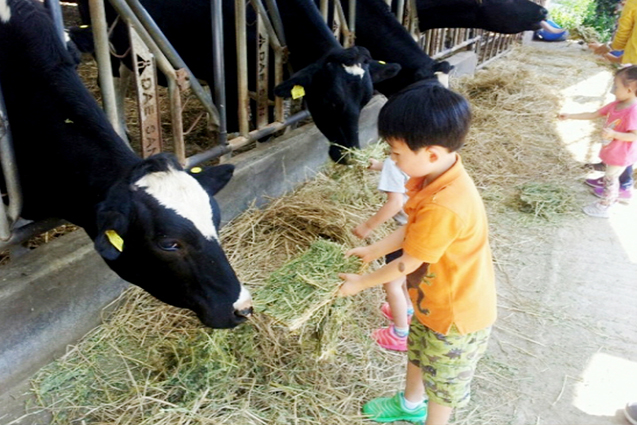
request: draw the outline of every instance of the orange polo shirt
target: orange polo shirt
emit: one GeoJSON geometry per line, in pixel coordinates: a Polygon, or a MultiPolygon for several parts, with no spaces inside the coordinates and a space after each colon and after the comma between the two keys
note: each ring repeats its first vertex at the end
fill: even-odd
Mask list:
{"type": "Polygon", "coordinates": [[[425,178],[411,178],[406,185],[409,198],[404,208],[409,217],[403,247],[404,252],[426,263],[418,270],[408,276],[409,293],[413,303],[416,317],[422,324],[439,333],[447,334],[453,324],[462,335],[492,326],[496,318],[496,297],[494,271],[488,237],[488,223],[483,202],[473,181],[466,171],[458,154],[456,163],[442,175],[422,188],[425,178]]]}

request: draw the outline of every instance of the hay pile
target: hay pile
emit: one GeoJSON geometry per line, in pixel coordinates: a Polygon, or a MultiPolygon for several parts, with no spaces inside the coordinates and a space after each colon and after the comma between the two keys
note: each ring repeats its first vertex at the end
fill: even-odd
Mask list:
{"type": "MultiPolygon", "coordinates": [[[[266,314],[257,314],[248,324],[229,331],[202,329],[196,318],[188,312],[161,304],[137,288],[123,295],[117,312],[58,361],[42,370],[33,383],[40,407],[53,413],[53,424],[166,425],[227,424],[368,424],[359,414],[363,402],[399,389],[403,384],[405,356],[379,349],[368,336],[372,329],[385,324],[377,309],[384,298],[381,290],[370,290],[350,299],[351,305],[335,305],[323,315],[319,326],[311,319],[293,332],[266,314]]],[[[463,151],[464,162],[485,196],[488,210],[518,208],[522,192],[531,205],[544,205],[556,192],[529,198],[529,192],[521,189],[534,182],[552,183],[557,187],[580,172],[568,155],[561,150],[552,124],[558,107],[554,81],[525,69],[523,52],[478,73],[475,78],[459,81],[454,88],[470,98],[475,118],[468,145],[463,151]]],[[[357,167],[333,167],[289,195],[272,200],[265,210],[251,209],[222,230],[223,245],[239,277],[255,294],[267,287],[269,276],[306,250],[320,237],[346,247],[360,245],[350,230],[377,210],[383,202],[375,187],[375,174],[365,171],[366,159],[357,167]]],[[[458,412],[468,423],[498,423],[477,418],[485,408],[473,406],[458,412]]],[[[502,376],[483,368],[476,383],[498,381],[502,376]]],[[[387,228],[373,236],[380,237],[392,229],[387,228]]]]}
{"type": "MultiPolygon", "coordinates": [[[[319,417],[324,424],[360,424],[360,406],[366,400],[383,394],[392,384],[400,381],[404,365],[403,357],[377,348],[369,337],[371,330],[384,323],[377,311],[383,297],[381,290],[367,291],[356,299],[332,297],[337,281],[332,277],[325,287],[326,296],[303,311],[315,310],[313,315],[279,317],[282,309],[259,312],[259,305],[268,299],[269,283],[282,280],[291,267],[299,268],[309,265],[305,259],[299,262],[299,253],[333,263],[334,271],[354,271],[360,267],[355,258],[343,262],[342,252],[345,248],[362,244],[351,233],[351,229],[368,217],[382,204],[383,199],[375,188],[377,174],[364,170],[367,161],[364,157],[358,166],[332,168],[291,194],[274,200],[263,210],[251,209],[223,229],[222,236],[227,254],[242,281],[248,283],[255,297],[258,312],[248,324],[230,331],[202,329],[197,319],[189,312],[164,305],[137,288],[127,291],[113,317],[88,336],[59,361],[42,370],[33,383],[40,404],[53,414],[55,424],[86,423],[175,425],[182,424],[314,424],[319,417]]],[[[364,155],[382,155],[383,146],[377,144],[364,155]]],[[[380,237],[392,230],[389,225],[375,236],[380,237]]],[[[291,301],[295,301],[285,294],[279,302],[291,301]]]]}
{"type": "MultiPolygon", "coordinates": [[[[562,145],[554,124],[556,120],[560,102],[559,89],[562,83],[558,78],[529,66],[529,49],[517,49],[504,60],[495,62],[487,69],[478,71],[475,76],[460,78],[452,88],[468,98],[472,104],[473,123],[465,146],[461,152],[465,165],[481,190],[486,203],[492,204],[495,210],[501,210],[502,205],[517,211],[535,213],[527,208],[521,198],[524,186],[540,182],[547,183],[556,190],[535,191],[536,200],[552,203],[556,193],[561,193],[582,175],[582,170],[562,145]]],[[[574,199],[569,198],[559,201],[565,205],[558,211],[562,213],[574,210],[574,199]]],[[[558,217],[546,208],[541,216],[545,219],[558,217]]],[[[564,54],[561,59],[566,71],[571,64],[564,54]]],[[[580,67],[572,67],[574,73],[580,67]]]]}

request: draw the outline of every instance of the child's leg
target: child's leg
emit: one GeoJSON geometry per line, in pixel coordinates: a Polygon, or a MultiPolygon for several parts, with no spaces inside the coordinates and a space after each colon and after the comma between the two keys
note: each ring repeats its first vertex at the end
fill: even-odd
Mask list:
{"type": "Polygon", "coordinates": [[[409,329],[407,314],[408,306],[403,289],[405,281],[404,277],[390,282],[383,285],[386,293],[386,297],[390,307],[395,327],[401,329],[409,329]]]}
{"type": "Polygon", "coordinates": [[[404,279],[402,284],[402,288],[403,294],[404,295],[407,307],[407,311],[408,315],[413,315],[413,307],[411,299],[408,292],[406,283],[406,279],[404,279]]]}
{"type": "Polygon", "coordinates": [[[608,165],[603,179],[604,185],[603,197],[600,202],[601,206],[609,207],[614,204],[617,200],[619,195],[619,189],[620,185],[619,180],[620,175],[623,173],[626,167],[624,166],[618,166],[608,165]]]}
{"type": "Polygon", "coordinates": [[[432,400],[428,404],[428,413],[427,418],[426,425],[446,425],[449,421],[454,408],[445,406],[439,404],[432,400]]]}
{"type": "Polygon", "coordinates": [[[632,189],[634,184],[633,175],[633,166],[631,166],[633,165],[627,166],[623,173],[620,175],[619,180],[620,184],[620,188],[626,190],[630,190],[632,189]]]}
{"type": "MultiPolygon", "coordinates": [[[[408,355],[410,362],[420,368],[422,379],[428,399],[428,412],[427,425],[446,425],[449,420],[454,408],[466,406],[470,399],[470,385],[478,362],[486,350],[491,329],[489,328],[463,335],[462,336],[453,325],[447,335],[438,333],[417,322],[413,322],[410,331],[410,341],[408,355]]],[[[407,389],[405,393],[407,398],[407,389]]]]}
{"type": "Polygon", "coordinates": [[[418,403],[423,401],[425,397],[425,389],[422,377],[422,372],[419,366],[410,361],[409,360],[407,368],[406,382],[404,394],[405,399],[413,403],[418,403]]]}

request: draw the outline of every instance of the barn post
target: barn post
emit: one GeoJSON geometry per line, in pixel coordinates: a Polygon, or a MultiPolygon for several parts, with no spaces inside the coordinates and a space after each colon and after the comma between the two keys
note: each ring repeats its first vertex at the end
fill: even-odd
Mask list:
{"type": "Polygon", "coordinates": [[[0,167],[2,170],[7,189],[9,203],[6,207],[2,199],[0,199],[0,240],[6,241],[10,239],[12,233],[12,229],[21,212],[22,206],[22,196],[14,154],[8,118],[1,87],[0,88],[0,167]]]}
{"type": "Polygon", "coordinates": [[[320,11],[324,21],[327,23],[328,15],[328,0],[320,0],[320,11]]]}
{"type": "Polygon", "coordinates": [[[213,67],[215,83],[214,91],[215,95],[215,101],[219,114],[219,136],[218,143],[223,146],[227,145],[227,119],[224,64],[223,14],[221,0],[211,0],[212,44],[213,42],[213,67]]]}
{"type": "Polygon", "coordinates": [[[238,112],[239,134],[245,138],[249,132],[249,114],[250,110],[248,88],[247,46],[246,23],[246,4],[244,0],[235,0],[235,21],[236,43],[237,56],[238,92],[238,112]]]}
{"type": "MultiPolygon", "coordinates": [[[[274,51],[274,83],[275,87],[283,82],[283,65],[284,61],[283,56],[285,50],[283,46],[287,45],[280,15],[277,4],[274,0],[266,0],[269,16],[277,35],[278,43],[271,39],[271,46],[274,51]]],[[[274,118],[276,122],[283,122],[284,118],[284,106],[283,99],[275,95],[274,118]]]]}
{"type": "MultiPolygon", "coordinates": [[[[126,4],[134,13],[135,18],[152,38],[153,42],[157,47],[157,50],[152,47],[144,37],[143,38],[157,58],[161,70],[157,51],[159,49],[172,65],[175,69],[184,69],[189,77],[188,82],[193,92],[203,105],[211,116],[211,120],[215,125],[219,125],[219,113],[217,108],[211,98],[198,81],[156,24],[152,18],[139,2],[139,0],[126,0],[126,4]]],[[[121,15],[122,6],[123,0],[111,0],[111,2],[121,15]]],[[[140,36],[145,36],[141,31],[140,36]]]]}
{"type": "Polygon", "coordinates": [[[44,4],[49,11],[53,20],[55,28],[57,33],[64,45],[66,45],[66,42],[64,30],[64,25],[61,8],[59,0],[44,0],[44,4]]]}
{"type": "Polygon", "coordinates": [[[104,110],[111,124],[123,140],[128,140],[118,118],[117,105],[115,99],[115,91],[111,68],[111,63],[105,11],[103,0],[89,0],[90,15],[92,26],[96,56],[99,73],[100,88],[102,93],[104,110]]]}

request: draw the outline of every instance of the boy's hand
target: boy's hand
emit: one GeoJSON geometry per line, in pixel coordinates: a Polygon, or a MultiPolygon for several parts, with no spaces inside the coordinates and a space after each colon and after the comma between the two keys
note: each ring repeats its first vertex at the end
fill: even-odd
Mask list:
{"type": "Polygon", "coordinates": [[[339,277],[344,280],[344,282],[339,289],[337,295],[341,297],[345,297],[354,295],[362,291],[365,288],[361,286],[362,276],[356,274],[344,273],[340,273],[339,277]]]}
{"type": "Polygon", "coordinates": [[[353,234],[361,239],[365,239],[372,231],[372,229],[368,226],[367,222],[365,222],[355,227],[352,231],[353,234]]]}
{"type": "Polygon", "coordinates": [[[369,263],[377,258],[374,255],[372,251],[367,245],[363,247],[359,247],[348,250],[345,254],[346,258],[353,255],[358,257],[365,263],[369,263]]]}
{"type": "Polygon", "coordinates": [[[558,119],[563,120],[569,119],[569,114],[565,113],[561,113],[559,114],[558,115],[558,119]]]}

